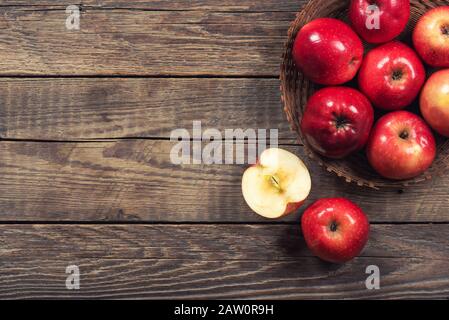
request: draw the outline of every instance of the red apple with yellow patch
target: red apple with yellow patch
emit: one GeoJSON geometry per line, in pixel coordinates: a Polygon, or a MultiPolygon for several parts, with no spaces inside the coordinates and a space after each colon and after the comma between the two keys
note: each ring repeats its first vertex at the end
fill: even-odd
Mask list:
{"type": "Polygon", "coordinates": [[[404,180],[416,177],[423,173],[430,167],[436,156],[436,144],[435,139],[431,130],[425,122],[419,116],[407,111],[397,111],[388,114],[379,119],[373,128],[370,138],[367,145],[366,151],[369,162],[376,171],[383,177],[394,180],[404,180]]]}
{"type": "Polygon", "coordinates": [[[421,17],[416,26],[413,33],[413,43],[416,50],[423,60],[429,65],[435,67],[449,67],[449,6],[440,6],[429,11],[421,17]]]}
{"type": "Polygon", "coordinates": [[[427,81],[421,93],[420,104],[421,113],[429,125],[440,134],[446,137],[449,137],[449,69],[445,69],[434,73],[427,81]]]}

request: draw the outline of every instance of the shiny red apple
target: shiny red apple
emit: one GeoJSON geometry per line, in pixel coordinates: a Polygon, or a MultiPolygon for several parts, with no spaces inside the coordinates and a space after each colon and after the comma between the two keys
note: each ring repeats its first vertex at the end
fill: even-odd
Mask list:
{"type": "Polygon", "coordinates": [[[412,103],[419,93],[425,81],[425,69],[421,61],[415,52],[405,44],[395,41],[380,46],[374,49],[367,54],[364,60],[359,73],[359,86],[361,91],[370,99],[374,106],[382,109],[391,111],[403,109],[412,103]]]}
{"type": "Polygon", "coordinates": [[[359,255],[365,246],[368,240],[370,228],[368,219],[360,207],[348,200],[343,198],[334,198],[332,199],[323,199],[319,200],[306,209],[305,213],[303,214],[301,223],[303,235],[308,246],[313,253],[320,258],[326,261],[334,263],[343,263],[348,261],[359,255]]]}
{"type": "Polygon", "coordinates": [[[331,18],[319,18],[307,24],[299,31],[296,37],[293,48],[292,55],[297,68],[304,73],[304,75],[314,82],[325,85],[338,85],[352,80],[355,76],[360,67],[363,57],[364,50],[361,40],[353,30],[346,24],[339,20],[331,18]]]}
{"type": "Polygon", "coordinates": [[[370,102],[363,94],[354,89],[346,87],[328,87],[318,91],[309,99],[303,116],[301,122],[301,129],[309,145],[317,152],[327,157],[334,158],[342,158],[363,148],[368,140],[370,131],[374,121],[374,112],[370,102]]]}
{"type": "Polygon", "coordinates": [[[415,49],[424,61],[426,63],[434,67],[449,67],[449,6],[440,6],[429,11],[421,17],[416,26],[413,33],[413,41],[415,49]]]}
{"type": "Polygon", "coordinates": [[[434,73],[427,81],[421,93],[420,102],[421,113],[429,125],[436,131],[445,137],[449,137],[449,69],[445,69],[434,73]]]}
{"type": "Polygon", "coordinates": [[[403,180],[413,178],[423,173],[430,167],[436,156],[436,144],[435,139],[431,130],[425,122],[418,116],[407,111],[396,111],[383,116],[375,125],[372,131],[366,150],[369,162],[376,171],[381,175],[386,178],[394,180],[403,180]]]}
{"type": "Polygon", "coordinates": [[[356,31],[365,41],[376,44],[388,42],[400,35],[407,25],[410,15],[410,0],[351,0],[349,15],[352,25],[356,31]]]}

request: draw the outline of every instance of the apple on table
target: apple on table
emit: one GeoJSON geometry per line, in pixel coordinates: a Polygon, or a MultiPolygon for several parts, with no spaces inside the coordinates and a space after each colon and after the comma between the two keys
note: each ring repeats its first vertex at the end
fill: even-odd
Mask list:
{"type": "Polygon", "coordinates": [[[334,263],[343,263],[348,261],[359,255],[365,246],[368,240],[370,229],[368,218],[364,213],[361,208],[349,200],[344,198],[330,198],[319,200],[306,209],[301,220],[301,224],[303,235],[308,246],[313,253],[320,258],[326,261],[334,263]]]}
{"type": "Polygon", "coordinates": [[[296,211],[304,202],[308,196],[311,190],[311,177],[305,164],[294,154],[285,150],[276,148],[272,148],[264,151],[261,155],[257,163],[246,170],[242,179],[242,190],[244,198],[251,209],[258,214],[264,217],[273,219],[282,217],[296,211]]]}

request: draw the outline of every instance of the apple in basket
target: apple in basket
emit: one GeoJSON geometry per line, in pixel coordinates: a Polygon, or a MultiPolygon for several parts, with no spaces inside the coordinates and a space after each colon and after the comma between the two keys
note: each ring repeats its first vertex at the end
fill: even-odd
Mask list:
{"type": "Polygon", "coordinates": [[[375,107],[390,111],[403,109],[411,104],[418,95],[425,81],[426,74],[425,69],[418,55],[408,46],[398,41],[394,41],[380,46],[370,51],[365,57],[359,73],[359,86],[361,91],[368,97],[375,107]]]}
{"type": "Polygon", "coordinates": [[[429,125],[436,131],[445,137],[449,137],[449,68],[435,73],[429,78],[424,87],[421,94],[420,103],[421,113],[429,125]]]}
{"type": "Polygon", "coordinates": [[[363,148],[367,142],[374,120],[374,112],[370,102],[363,94],[356,90],[348,87],[327,87],[316,92],[309,100],[306,106],[301,122],[301,130],[310,147],[320,154],[330,158],[343,158],[363,148]]]}
{"type": "Polygon", "coordinates": [[[410,0],[352,0],[350,5],[349,16],[352,25],[356,32],[367,42],[376,44],[389,42],[401,34],[408,22],[410,15],[410,0]]]}
{"type": "Polygon", "coordinates": [[[416,26],[413,33],[413,41],[415,49],[424,61],[427,64],[434,67],[449,67],[449,6],[440,6],[429,11],[421,17],[416,26]]]}
{"type": "Polygon", "coordinates": [[[423,173],[430,167],[436,156],[436,144],[435,139],[431,130],[425,122],[419,116],[407,111],[397,111],[387,114],[378,120],[373,129],[366,150],[368,159],[373,168],[383,177],[394,180],[403,180],[413,178],[423,173]]]}
{"type": "Polygon", "coordinates": [[[295,40],[292,52],[293,59],[297,68],[304,73],[305,76],[316,83],[324,85],[340,85],[353,79],[359,69],[362,62],[364,50],[362,42],[355,32],[346,24],[339,20],[331,18],[319,18],[305,25],[298,33],[295,40]]]}

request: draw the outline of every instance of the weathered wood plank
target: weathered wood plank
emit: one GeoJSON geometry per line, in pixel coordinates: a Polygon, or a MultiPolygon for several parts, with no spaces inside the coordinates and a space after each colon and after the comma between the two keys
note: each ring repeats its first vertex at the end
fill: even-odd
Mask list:
{"type": "Polygon", "coordinates": [[[295,12],[227,12],[185,11],[107,10],[83,10],[81,18],[81,26],[79,31],[66,29],[66,10],[19,10],[14,7],[1,7],[0,12],[0,46],[0,75],[178,75],[277,76],[286,35],[290,21],[294,18],[295,12]]]}
{"type": "Polygon", "coordinates": [[[155,298],[159,299],[184,298],[285,298],[293,299],[330,298],[443,298],[449,297],[448,241],[446,236],[449,231],[449,225],[374,225],[368,246],[360,257],[343,266],[327,264],[313,257],[305,246],[298,226],[268,225],[164,225],[152,226],[130,225],[126,226],[52,225],[2,225],[0,229],[0,298],[155,298]],[[70,291],[65,289],[66,267],[74,264],[79,266],[81,274],[80,291],[70,291]],[[367,290],[365,286],[366,268],[370,265],[377,265],[381,271],[380,290],[367,290]]]}
{"type": "MultiPolygon", "coordinates": [[[[31,253],[35,257],[70,257],[76,259],[99,257],[106,259],[170,259],[175,258],[185,260],[246,260],[275,261],[282,260],[295,261],[300,258],[314,256],[306,247],[299,224],[275,224],[271,225],[257,224],[155,224],[151,225],[131,224],[124,225],[106,224],[0,224],[0,257],[12,259],[26,258],[31,253]]],[[[449,260],[449,224],[414,224],[408,225],[372,224],[370,240],[361,257],[394,258],[449,260]]]]}
{"type": "Polygon", "coordinates": [[[88,78],[76,79],[0,79],[0,134],[2,138],[24,139],[65,140],[132,137],[169,137],[172,130],[178,128],[185,128],[192,130],[193,121],[201,121],[202,129],[214,128],[219,130],[240,128],[245,129],[278,129],[280,140],[294,142],[297,136],[289,130],[289,126],[282,111],[279,89],[279,81],[275,79],[147,79],[122,78],[92,79],[88,78]]]}
{"type": "MultiPolygon", "coordinates": [[[[250,222],[263,220],[251,212],[242,198],[240,184],[244,165],[173,165],[170,160],[170,152],[175,142],[147,140],[126,140],[121,141],[80,143],[0,142],[0,220],[7,221],[25,220],[46,221],[96,221],[103,220],[126,221],[134,220],[141,221],[239,221],[250,222]]],[[[321,197],[342,196],[348,197],[363,207],[372,221],[421,222],[449,222],[449,203],[447,199],[447,186],[449,177],[441,177],[406,190],[402,193],[392,190],[377,191],[356,187],[324,171],[311,161],[307,160],[313,177],[313,191],[308,203],[321,197]]],[[[305,158],[301,146],[285,147],[305,158]]],[[[299,213],[285,219],[289,221],[296,221],[299,213]]]]}
{"type": "MultiPolygon", "coordinates": [[[[285,0],[281,1],[277,0],[195,0],[136,0],[132,1],[116,0],[82,0],[83,8],[111,8],[115,9],[120,8],[128,8],[150,10],[187,10],[185,11],[198,10],[229,11],[248,11],[252,12],[257,11],[297,11],[301,4],[307,2],[304,0],[285,0]]],[[[64,8],[75,3],[71,0],[50,0],[40,1],[36,3],[28,0],[2,0],[1,6],[49,7],[64,8]]]]}

